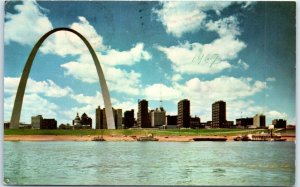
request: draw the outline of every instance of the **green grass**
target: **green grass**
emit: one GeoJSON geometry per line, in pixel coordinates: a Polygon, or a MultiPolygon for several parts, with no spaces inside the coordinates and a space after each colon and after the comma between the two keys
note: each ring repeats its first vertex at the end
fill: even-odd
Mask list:
{"type": "Polygon", "coordinates": [[[88,130],[87,129],[81,130],[59,130],[61,129],[53,130],[47,130],[27,129],[4,129],[4,135],[79,135],[77,136],[86,135],[126,135],[128,136],[133,135],[140,136],[144,136],[150,133],[155,135],[166,136],[179,136],[208,135],[215,136],[213,135],[221,136],[240,135],[251,133],[253,134],[257,132],[263,132],[261,131],[267,132],[267,130],[257,129],[200,129],[168,129],[164,130],[150,129],[136,129],[128,130],[130,129],[114,130],[94,130],[96,129],[88,130]]]}

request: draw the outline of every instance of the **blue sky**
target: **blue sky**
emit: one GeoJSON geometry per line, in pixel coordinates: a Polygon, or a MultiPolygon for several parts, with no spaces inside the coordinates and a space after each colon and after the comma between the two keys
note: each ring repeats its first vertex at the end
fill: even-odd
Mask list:
{"type": "MultiPolygon", "coordinates": [[[[4,92],[4,120],[9,122],[19,78],[28,56],[35,42],[46,32],[57,27],[69,27],[78,31],[87,38],[96,51],[105,75],[110,92],[113,107],[125,110],[133,109],[137,112],[138,99],[148,99],[150,110],[160,106],[159,99],[169,115],[177,114],[177,101],[187,98],[191,100],[191,114],[200,116],[201,121],[211,120],[211,104],[219,99],[227,102],[227,120],[234,120],[240,117],[251,117],[258,113],[265,113],[268,125],[275,118],[286,118],[289,124],[295,124],[295,68],[296,64],[295,49],[295,3],[283,2],[136,2],[102,2],[88,1],[84,2],[32,1],[9,1],[5,7],[4,40],[5,47],[4,92]]],[[[81,114],[85,112],[94,119],[96,106],[104,106],[94,64],[83,42],[71,33],[58,32],[47,39],[38,52],[31,70],[25,94],[21,118],[22,122],[30,122],[31,116],[41,114],[47,118],[56,118],[59,123],[71,123],[77,112],[81,114]]]]}

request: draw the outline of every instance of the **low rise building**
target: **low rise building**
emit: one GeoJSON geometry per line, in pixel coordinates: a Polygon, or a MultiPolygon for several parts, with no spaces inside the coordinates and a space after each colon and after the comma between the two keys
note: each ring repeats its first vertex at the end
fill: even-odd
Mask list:
{"type": "Polygon", "coordinates": [[[150,113],[150,117],[151,127],[157,128],[158,127],[162,126],[166,124],[166,115],[165,115],[166,113],[164,109],[162,108],[164,107],[159,107],[161,108],[156,108],[156,110],[152,110],[150,113]]]}
{"type": "Polygon", "coordinates": [[[286,128],[287,127],[287,123],[286,120],[282,119],[276,119],[272,120],[272,126],[273,124],[275,128],[286,128]]]}
{"type": "Polygon", "coordinates": [[[168,115],[166,117],[166,128],[169,129],[173,129],[177,128],[177,115],[172,115],[174,116],[168,115]]]}
{"type": "Polygon", "coordinates": [[[73,121],[72,120],[72,124],[75,130],[76,129],[91,129],[92,127],[92,119],[85,113],[83,113],[80,119],[78,112],[77,114],[73,121]]]}
{"type": "Polygon", "coordinates": [[[30,126],[25,124],[26,125],[21,125],[21,123],[19,127],[21,128],[25,128],[40,129],[57,129],[57,121],[54,119],[46,119],[41,116],[43,115],[38,115],[36,116],[32,116],[31,119],[31,124],[30,126]]]}
{"type": "Polygon", "coordinates": [[[201,119],[199,117],[195,116],[196,117],[190,117],[190,128],[194,129],[199,128],[203,128],[205,127],[201,125],[201,119]]]}

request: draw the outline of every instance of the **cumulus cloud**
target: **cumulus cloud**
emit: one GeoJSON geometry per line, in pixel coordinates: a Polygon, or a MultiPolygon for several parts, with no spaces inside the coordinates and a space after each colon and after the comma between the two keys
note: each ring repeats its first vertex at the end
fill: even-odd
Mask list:
{"type": "MultiPolygon", "coordinates": [[[[131,95],[135,95],[139,94],[140,82],[140,80],[141,74],[136,72],[132,70],[131,71],[121,70],[123,69],[107,66],[103,66],[103,71],[110,91],[115,91],[121,93],[125,93],[131,95]]],[[[95,83],[99,81],[94,65],[90,62],[82,62],[84,61],[76,62],[72,61],[61,65],[65,70],[65,74],[70,75],[77,79],[82,81],[83,82],[91,83],[95,83]]]]}
{"type": "Polygon", "coordinates": [[[182,80],[182,76],[179,74],[175,74],[171,77],[171,81],[176,82],[182,80]]]}
{"type": "Polygon", "coordinates": [[[266,80],[266,81],[271,82],[275,82],[276,80],[276,78],[274,77],[268,77],[266,80]]]}
{"type": "Polygon", "coordinates": [[[167,58],[172,62],[172,68],[177,72],[190,74],[194,74],[198,73],[203,74],[211,74],[218,73],[224,70],[233,67],[228,61],[236,58],[238,53],[247,46],[242,42],[236,39],[232,39],[231,37],[224,37],[215,40],[211,43],[207,44],[195,43],[190,44],[189,42],[175,46],[167,47],[161,46],[157,46],[157,49],[165,53],[167,58]],[[226,45],[228,47],[223,47],[226,45]]]}
{"type": "Polygon", "coordinates": [[[112,66],[119,65],[132,65],[142,60],[150,60],[152,57],[150,53],[144,50],[144,44],[142,43],[137,43],[134,47],[127,51],[121,51],[113,49],[107,50],[106,54],[104,55],[100,55],[101,62],[106,63],[104,64],[112,66]]]}
{"type": "MultiPolygon", "coordinates": [[[[192,74],[200,73],[201,74],[213,74],[234,67],[228,62],[238,57],[238,53],[246,47],[245,43],[236,37],[241,34],[238,20],[236,16],[230,16],[214,21],[205,19],[207,16],[205,11],[214,10],[218,14],[232,3],[228,2],[162,2],[162,9],[155,9],[154,11],[158,16],[159,20],[163,23],[166,28],[167,32],[179,37],[184,33],[198,31],[199,29],[203,29],[207,31],[218,33],[219,37],[209,43],[204,44],[195,42],[190,44],[189,42],[175,46],[157,46],[157,49],[163,52],[172,63],[173,69],[177,72],[192,74]]],[[[244,69],[248,68],[247,64],[243,63],[242,65],[244,69]]]]}
{"type": "Polygon", "coordinates": [[[239,58],[237,65],[238,63],[238,66],[245,70],[247,70],[250,66],[244,61],[240,59],[239,58]]]}
{"type": "MultiPolygon", "coordinates": [[[[40,81],[36,81],[30,78],[29,78],[27,82],[27,86],[25,92],[29,94],[42,94],[49,97],[62,97],[67,96],[71,93],[74,91],[69,87],[65,87],[63,88],[59,86],[54,82],[52,80],[40,81]]],[[[15,94],[17,90],[17,88],[19,84],[20,78],[18,77],[4,77],[4,93],[11,94],[15,94]]]]}
{"type": "Polygon", "coordinates": [[[206,25],[205,25],[208,31],[214,31],[218,33],[220,37],[230,36],[234,37],[240,35],[240,31],[238,25],[238,21],[236,17],[234,16],[228,16],[230,17],[223,18],[219,20],[215,21],[210,20],[206,25]]]}
{"type": "MultiPolygon", "coordinates": [[[[21,118],[20,121],[23,122],[27,122],[27,123],[31,121],[31,116],[39,115],[39,114],[43,115],[44,118],[55,118],[57,115],[57,111],[59,111],[59,107],[55,104],[44,98],[35,93],[24,94],[24,100],[22,108],[21,118]]],[[[5,107],[4,113],[4,117],[5,121],[10,121],[13,105],[14,103],[15,95],[10,95],[12,96],[6,97],[4,99],[4,109],[5,107]]]]}
{"type": "Polygon", "coordinates": [[[44,34],[53,28],[51,23],[45,14],[45,9],[41,8],[35,1],[23,1],[22,4],[16,5],[14,8],[17,12],[14,14],[7,12],[5,16],[4,31],[5,35],[4,36],[4,40],[5,44],[9,44],[11,41],[19,43],[23,45],[31,45],[37,42],[38,39],[44,34]]]}
{"type": "MultiPolygon", "coordinates": [[[[140,79],[141,75],[134,71],[127,71],[122,68],[114,67],[121,65],[131,66],[143,60],[147,61],[152,58],[151,54],[144,49],[144,43],[137,43],[127,50],[121,51],[120,50],[111,48],[103,43],[103,37],[97,33],[95,29],[84,16],[79,16],[77,22],[72,23],[69,27],[81,33],[90,43],[96,52],[103,68],[107,79],[110,86],[110,90],[122,93],[126,93],[135,95],[139,93],[140,79]]],[[[71,76],[86,83],[95,83],[98,79],[94,65],[87,48],[77,35],[72,33],[60,31],[53,34],[44,42],[40,49],[43,54],[54,54],[64,57],[69,55],[76,56],[77,59],[63,64],[61,66],[65,71],[65,75],[71,76]]],[[[23,44],[32,44],[39,33],[41,35],[53,28],[47,16],[42,13],[42,8],[34,1],[25,1],[23,4],[14,6],[18,13],[14,14],[7,13],[6,17],[7,21],[5,22],[6,42],[13,41],[23,44]]],[[[44,94],[48,96],[58,97],[71,91],[69,89],[64,92],[60,92],[56,89],[55,91],[55,84],[49,80],[44,82],[38,84],[44,84],[41,86],[51,86],[55,92],[48,92],[44,94]]]]}
{"type": "Polygon", "coordinates": [[[211,10],[216,12],[216,14],[220,15],[221,11],[225,8],[229,6],[232,2],[200,2],[194,1],[190,2],[172,1],[161,2],[161,8],[153,9],[153,11],[157,16],[157,20],[161,22],[164,26],[166,28],[166,32],[173,35],[177,37],[181,37],[184,33],[195,32],[199,30],[204,27],[204,23],[207,17],[207,13],[206,12],[211,10]]]}
{"type": "Polygon", "coordinates": [[[144,92],[146,99],[151,100],[174,100],[178,99],[181,95],[181,93],[177,90],[171,87],[169,87],[163,84],[151,84],[153,85],[148,85],[144,90],[144,92]]]}
{"type": "Polygon", "coordinates": [[[288,115],[286,113],[277,111],[278,110],[271,110],[266,113],[267,117],[269,117],[273,120],[274,119],[287,119],[288,115]]]}
{"type": "MultiPolygon", "coordinates": [[[[41,47],[41,52],[47,54],[55,54],[63,57],[67,55],[79,55],[83,53],[89,53],[88,49],[87,48],[81,39],[76,35],[67,31],[61,31],[53,34],[47,39],[41,47]]],[[[98,34],[94,27],[88,22],[85,17],[79,16],[78,18],[79,22],[72,23],[69,28],[76,30],[86,38],[94,49],[99,50],[104,50],[108,47],[104,45],[102,36],[98,34]]]]}
{"type": "Polygon", "coordinates": [[[89,104],[94,103],[96,105],[102,105],[103,107],[103,98],[101,93],[97,91],[95,96],[89,96],[82,94],[72,94],[70,95],[72,99],[76,100],[78,103],[85,104],[89,104]]]}

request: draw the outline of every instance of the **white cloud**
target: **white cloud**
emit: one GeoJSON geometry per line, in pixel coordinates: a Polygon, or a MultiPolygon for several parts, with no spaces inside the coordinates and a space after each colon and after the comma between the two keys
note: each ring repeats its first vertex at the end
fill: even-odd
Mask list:
{"type": "MultiPolygon", "coordinates": [[[[36,81],[30,78],[29,78],[27,82],[27,86],[25,92],[31,94],[42,94],[49,97],[61,97],[66,96],[73,92],[73,90],[69,87],[67,87],[63,88],[59,86],[51,80],[41,81],[36,81]]],[[[19,84],[20,78],[18,77],[4,77],[4,92],[8,94],[15,94],[17,90],[17,88],[19,84]]]]}
{"type": "Polygon", "coordinates": [[[17,13],[13,14],[8,12],[5,16],[6,20],[4,24],[4,40],[5,44],[9,44],[12,41],[25,45],[31,45],[37,42],[38,39],[44,34],[52,29],[52,25],[47,16],[43,13],[45,9],[43,9],[34,1],[23,1],[22,4],[17,5],[14,7],[17,13]]]}
{"type": "MultiPolygon", "coordinates": [[[[87,48],[84,43],[79,37],[72,33],[67,31],[61,31],[53,34],[45,41],[40,50],[44,53],[47,54],[52,53],[50,54],[55,54],[60,56],[73,55],[79,55],[83,53],[89,53],[88,49],[87,48]]],[[[78,16],[79,22],[76,22],[70,25],[70,28],[75,30],[84,36],[89,42],[95,50],[104,50],[108,48],[103,44],[103,37],[98,34],[93,26],[87,21],[85,17],[78,16]]]]}
{"type": "Polygon", "coordinates": [[[210,20],[207,24],[206,22],[206,27],[208,31],[214,31],[218,33],[220,37],[232,36],[233,37],[240,35],[240,31],[238,25],[238,21],[236,17],[234,16],[231,16],[215,21],[210,20]]]}
{"type": "Polygon", "coordinates": [[[103,98],[101,93],[97,91],[95,96],[87,96],[83,94],[71,94],[70,97],[75,100],[79,103],[84,104],[89,104],[93,103],[96,107],[98,105],[103,106],[103,98]]]}
{"type": "Polygon", "coordinates": [[[177,90],[171,87],[169,87],[163,84],[154,84],[147,86],[144,90],[144,92],[146,99],[151,100],[174,100],[178,99],[181,95],[181,93],[177,90]]]}
{"type": "Polygon", "coordinates": [[[249,65],[244,61],[240,59],[238,61],[238,65],[244,69],[245,70],[247,70],[249,67],[249,65]]]}
{"type": "Polygon", "coordinates": [[[187,93],[198,95],[202,93],[206,93],[205,97],[211,100],[220,100],[224,99],[229,100],[233,100],[250,96],[255,94],[259,92],[267,87],[265,82],[257,81],[254,82],[249,80],[245,78],[239,78],[223,76],[207,81],[203,81],[197,78],[189,79],[181,89],[187,93]]]}
{"type": "Polygon", "coordinates": [[[280,112],[275,110],[271,110],[267,112],[266,115],[268,117],[272,119],[270,120],[277,119],[287,119],[288,115],[285,113],[280,112]]]}
{"type": "MultiPolygon", "coordinates": [[[[44,118],[56,118],[57,116],[57,111],[59,111],[59,107],[55,104],[42,97],[35,93],[31,93],[29,94],[25,94],[24,97],[22,109],[21,117],[20,121],[23,122],[30,123],[31,121],[31,116],[39,115],[39,114],[43,115],[44,118]]],[[[4,113],[4,117],[5,121],[10,121],[13,106],[15,97],[15,95],[10,95],[12,96],[6,97],[4,99],[4,109],[5,107],[4,113]]]]}
{"type": "MultiPolygon", "coordinates": [[[[102,36],[98,34],[94,27],[91,25],[85,17],[79,16],[79,22],[76,22],[70,25],[70,29],[71,28],[77,31],[83,35],[87,39],[94,49],[96,51],[98,51],[98,58],[101,64],[103,63],[107,65],[113,66],[120,65],[132,65],[143,60],[150,60],[152,57],[150,53],[144,50],[144,43],[138,43],[127,51],[120,51],[116,49],[113,49],[109,46],[104,45],[102,36]]],[[[55,54],[60,56],[73,55],[80,55],[79,59],[85,59],[90,55],[88,49],[80,38],[74,34],[69,32],[60,31],[50,36],[41,47],[41,51],[46,54],[55,54]]]]}
{"type": "Polygon", "coordinates": [[[182,80],[182,76],[179,74],[175,74],[171,77],[171,81],[176,82],[182,80]]]}
{"type": "Polygon", "coordinates": [[[104,64],[112,66],[121,65],[132,65],[143,60],[149,60],[152,58],[151,54],[144,50],[144,44],[142,43],[137,43],[134,47],[127,51],[121,51],[113,49],[107,50],[106,55],[100,55],[101,62],[106,63],[104,64]]]}
{"type": "Polygon", "coordinates": [[[172,63],[172,68],[177,72],[191,74],[199,73],[202,74],[212,74],[220,72],[233,66],[227,61],[234,59],[237,55],[246,45],[242,42],[238,40],[231,37],[224,37],[215,40],[209,44],[193,43],[191,44],[187,42],[184,44],[180,44],[176,46],[167,47],[159,46],[158,45],[157,49],[165,53],[167,57],[172,63]]]}
{"type": "Polygon", "coordinates": [[[223,9],[229,6],[232,2],[203,2],[191,1],[187,2],[173,1],[167,1],[161,2],[162,8],[160,9],[154,9],[153,11],[158,17],[158,21],[162,22],[162,23],[166,29],[166,32],[172,34],[177,37],[181,37],[184,33],[195,32],[201,29],[207,17],[206,11],[213,10],[219,15],[223,9]]]}
{"type": "Polygon", "coordinates": [[[242,8],[245,9],[249,9],[253,8],[253,6],[258,2],[252,1],[248,1],[244,2],[239,2],[242,4],[242,8]]]}
{"type": "Polygon", "coordinates": [[[268,77],[266,80],[266,81],[271,82],[277,81],[276,80],[276,78],[274,77],[268,77]]]}
{"type": "MultiPolygon", "coordinates": [[[[103,71],[110,91],[115,91],[121,93],[125,93],[131,95],[135,95],[139,94],[140,80],[141,74],[134,71],[133,70],[129,71],[123,70],[118,68],[106,66],[103,66],[103,71]]],[[[69,62],[61,65],[65,70],[65,75],[70,75],[77,79],[83,81],[81,82],[94,83],[98,82],[98,76],[95,69],[94,65],[92,63],[84,62],[80,61],[82,62],[69,62]]]]}

